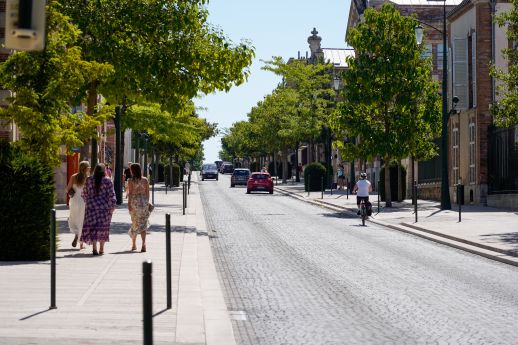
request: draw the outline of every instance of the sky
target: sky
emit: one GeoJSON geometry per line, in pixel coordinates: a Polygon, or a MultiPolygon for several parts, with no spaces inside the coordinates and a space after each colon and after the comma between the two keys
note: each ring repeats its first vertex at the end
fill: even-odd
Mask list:
{"type": "MultiPolygon", "coordinates": [[[[252,107],[266,95],[271,93],[281,80],[271,72],[261,70],[264,61],[271,60],[272,56],[281,56],[286,60],[292,57],[297,57],[299,51],[303,57],[309,49],[307,39],[315,27],[319,33],[322,48],[346,48],[345,35],[350,4],[350,0],[319,0],[211,0],[208,5],[209,21],[212,25],[220,27],[228,38],[235,43],[239,43],[242,39],[250,40],[255,49],[256,56],[251,67],[251,74],[247,82],[239,86],[234,86],[228,93],[220,92],[195,100],[196,106],[205,108],[198,113],[210,122],[218,123],[218,129],[230,128],[235,122],[247,119],[247,115],[252,107]]],[[[212,162],[219,159],[218,154],[221,148],[221,135],[203,142],[205,162],[212,162]]]]}

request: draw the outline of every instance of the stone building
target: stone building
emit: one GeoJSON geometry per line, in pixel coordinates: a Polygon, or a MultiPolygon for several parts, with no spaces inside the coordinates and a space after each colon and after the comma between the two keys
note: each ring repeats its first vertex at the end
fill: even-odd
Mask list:
{"type": "MultiPolygon", "coordinates": [[[[492,23],[492,15],[510,8],[510,4],[504,1],[447,0],[443,3],[424,0],[412,0],[374,1],[352,0],[349,16],[348,28],[354,27],[361,19],[363,13],[367,7],[377,7],[386,2],[394,3],[403,15],[417,14],[418,20],[442,31],[443,25],[443,9],[445,4],[447,13],[448,55],[448,105],[450,109],[452,97],[456,96],[460,99],[455,111],[449,118],[448,128],[449,138],[448,151],[450,196],[454,202],[458,202],[455,191],[455,185],[459,183],[463,184],[462,202],[480,205],[501,206],[517,205],[518,187],[518,149],[515,144],[518,137],[516,128],[498,130],[492,128],[492,120],[489,109],[491,104],[495,101],[494,81],[489,74],[489,64],[494,60],[499,67],[507,66],[499,52],[509,44],[505,36],[505,30],[492,23]]],[[[441,167],[439,156],[429,161],[416,163],[415,169],[420,189],[420,197],[439,200],[440,196],[441,167]]],[[[425,30],[428,50],[433,62],[433,78],[442,82],[443,41],[442,32],[432,29],[425,30]]],[[[403,164],[410,168],[410,160],[403,160],[403,164]]],[[[407,192],[412,182],[407,179],[407,192]]]]}

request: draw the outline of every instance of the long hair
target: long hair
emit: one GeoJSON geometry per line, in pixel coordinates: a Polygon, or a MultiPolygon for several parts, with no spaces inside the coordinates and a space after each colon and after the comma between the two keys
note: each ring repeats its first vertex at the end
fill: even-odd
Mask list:
{"type": "Polygon", "coordinates": [[[76,182],[79,186],[83,185],[85,181],[88,174],[87,175],[87,171],[90,166],[88,161],[81,161],[79,165],[79,171],[76,176],[76,182]]]}
{"type": "Polygon", "coordinates": [[[132,163],[130,167],[130,171],[133,179],[137,180],[141,179],[142,175],[140,164],[136,163],[132,163]]]}
{"type": "Polygon", "coordinates": [[[100,190],[102,180],[106,175],[105,171],[106,169],[104,163],[100,163],[96,165],[96,166],[93,173],[94,183],[94,189],[96,193],[97,194],[98,194],[100,190]]]}

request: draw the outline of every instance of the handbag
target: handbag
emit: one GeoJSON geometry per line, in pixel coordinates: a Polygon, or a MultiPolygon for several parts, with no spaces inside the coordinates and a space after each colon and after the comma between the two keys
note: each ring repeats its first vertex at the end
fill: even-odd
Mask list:
{"type": "Polygon", "coordinates": [[[74,197],[75,193],[76,193],[74,189],[73,188],[69,190],[68,191],[67,193],[70,198],[74,197]]]}
{"type": "Polygon", "coordinates": [[[148,211],[151,213],[154,209],[154,205],[152,203],[148,203],[148,211]]]}

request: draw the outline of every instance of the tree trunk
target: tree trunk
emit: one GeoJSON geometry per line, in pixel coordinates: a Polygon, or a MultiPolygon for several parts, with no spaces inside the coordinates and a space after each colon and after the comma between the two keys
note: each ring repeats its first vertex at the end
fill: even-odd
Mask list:
{"type": "Polygon", "coordinates": [[[398,201],[402,201],[403,199],[403,184],[401,180],[402,175],[401,162],[402,161],[398,160],[398,201]]]}
{"type": "MultiPolygon", "coordinates": [[[[87,105],[87,116],[93,116],[94,114],[97,103],[97,81],[92,81],[89,86],[88,92],[87,105]]],[[[91,139],[91,171],[93,172],[98,160],[97,155],[98,146],[97,143],[97,135],[91,139]]]]}
{"type": "Polygon", "coordinates": [[[287,183],[288,173],[288,162],[287,158],[288,154],[288,150],[287,148],[283,148],[282,155],[282,180],[285,185],[287,183]]]}
{"type": "Polygon", "coordinates": [[[273,153],[273,169],[274,175],[276,178],[277,181],[278,172],[277,174],[277,166],[276,155],[277,157],[275,150],[273,153]]]}
{"type": "Polygon", "coordinates": [[[392,201],[390,183],[390,163],[389,165],[390,160],[387,156],[385,159],[385,203],[386,201],[385,207],[392,207],[392,201]]]}

